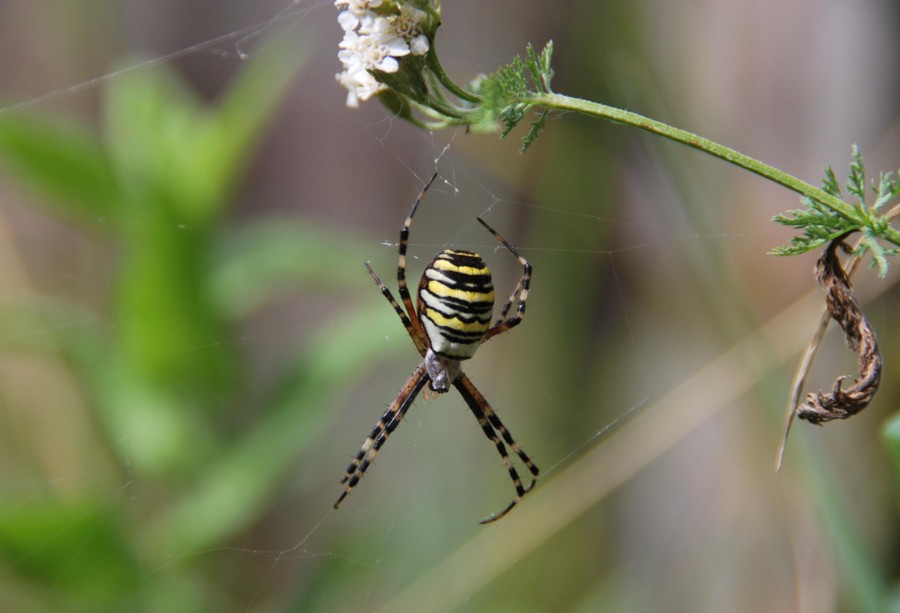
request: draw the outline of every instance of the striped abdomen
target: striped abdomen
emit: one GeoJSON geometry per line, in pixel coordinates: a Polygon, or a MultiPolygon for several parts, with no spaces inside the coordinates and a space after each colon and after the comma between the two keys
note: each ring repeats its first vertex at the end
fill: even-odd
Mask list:
{"type": "Polygon", "coordinates": [[[471,358],[490,326],[493,311],[494,295],[491,273],[483,260],[478,254],[468,251],[447,249],[435,257],[423,273],[418,292],[418,313],[434,352],[443,357],[459,360],[471,358]]]}

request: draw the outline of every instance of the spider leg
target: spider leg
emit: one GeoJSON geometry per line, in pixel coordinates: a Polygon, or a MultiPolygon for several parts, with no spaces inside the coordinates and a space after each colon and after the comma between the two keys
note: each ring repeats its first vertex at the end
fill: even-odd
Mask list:
{"type": "MultiPolygon", "coordinates": [[[[500,325],[505,320],[515,301],[516,297],[522,286],[521,278],[513,290],[509,298],[504,305],[496,322],[495,321],[495,326],[500,325]]],[[[522,317],[521,315],[518,320],[521,321],[522,317]]]]}
{"type": "Polygon", "coordinates": [[[533,488],[539,475],[539,469],[524,451],[520,448],[487,401],[462,371],[453,382],[458,391],[475,416],[485,435],[493,442],[505,465],[516,490],[516,497],[500,512],[481,521],[481,524],[491,523],[503,517],[517,505],[524,495],[533,488]],[[524,487],[506,448],[504,440],[529,470],[532,476],[532,480],[528,487],[524,487]],[[502,436],[503,442],[498,436],[497,431],[502,436]]]}
{"type": "Polygon", "coordinates": [[[532,272],[532,265],[504,238],[486,222],[480,218],[476,218],[510,253],[516,257],[523,268],[523,273],[508,300],[501,311],[501,315],[496,324],[486,332],[483,341],[487,340],[519,324],[524,318],[532,272]],[[507,318],[508,314],[515,302],[516,306],[516,312],[514,316],[507,318]]]}
{"type": "Polygon", "coordinates": [[[420,354],[424,357],[427,350],[423,336],[419,332],[408,316],[389,290],[383,283],[367,261],[365,267],[376,283],[382,294],[389,302],[399,316],[405,328],[420,354]]]}
{"type": "Polygon", "coordinates": [[[369,467],[378,451],[403,418],[417,396],[428,379],[423,362],[412,374],[401,389],[399,394],[383,415],[361,447],[358,453],[351,462],[341,483],[346,484],[344,490],[334,504],[334,509],[338,508],[343,500],[357,484],[369,467]]]}
{"type": "MultiPolygon", "coordinates": [[[[435,172],[420,191],[401,229],[400,233],[397,278],[400,298],[404,305],[414,328],[420,338],[425,336],[424,331],[414,308],[405,274],[406,270],[406,257],[409,240],[410,229],[414,215],[426,192],[439,175],[435,172]]],[[[417,347],[421,344],[417,341],[417,347]]],[[[424,356],[424,351],[420,351],[424,356]]]]}

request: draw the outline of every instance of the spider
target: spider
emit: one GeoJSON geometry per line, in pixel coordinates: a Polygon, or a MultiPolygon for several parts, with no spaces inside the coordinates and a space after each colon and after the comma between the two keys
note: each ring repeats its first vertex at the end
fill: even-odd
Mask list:
{"type": "Polygon", "coordinates": [[[398,395],[375,426],[348,467],[341,482],[346,487],[334,504],[335,510],[358,483],[389,436],[393,432],[425,385],[435,394],[447,393],[451,385],[455,387],[502,458],[516,491],[515,497],[502,511],[481,521],[485,524],[498,520],[511,511],[534,486],[539,475],[539,469],[519,446],[487,401],[461,369],[461,362],[472,357],[481,343],[518,325],[524,317],[532,271],[531,264],[508,242],[483,219],[476,218],[522,265],[523,273],[494,325],[490,325],[494,302],[494,293],[490,271],[481,257],[472,251],[446,249],[438,254],[426,268],[419,283],[416,309],[413,305],[406,279],[406,256],[413,217],[425,194],[438,176],[436,172],[420,191],[400,231],[397,277],[401,306],[367,262],[365,267],[382,293],[397,313],[423,360],[406,381],[398,395]],[[531,472],[532,482],[525,489],[507,450],[507,444],[531,472]],[[514,304],[515,315],[508,316],[514,304]]]}

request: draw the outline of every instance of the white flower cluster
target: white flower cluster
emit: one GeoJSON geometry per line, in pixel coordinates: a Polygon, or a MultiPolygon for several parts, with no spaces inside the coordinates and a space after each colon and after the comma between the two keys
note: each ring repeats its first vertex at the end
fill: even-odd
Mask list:
{"type": "Polygon", "coordinates": [[[399,58],[409,54],[422,56],[429,51],[429,40],[422,32],[421,25],[427,15],[421,10],[402,4],[399,14],[379,15],[373,10],[382,6],[385,0],[335,0],[334,6],[345,9],[338,15],[338,21],[344,32],[338,55],[344,70],[336,76],[337,81],[348,90],[347,106],[354,108],[374,95],[388,88],[377,81],[368,70],[375,70],[390,73],[396,72],[399,68],[399,58]]]}

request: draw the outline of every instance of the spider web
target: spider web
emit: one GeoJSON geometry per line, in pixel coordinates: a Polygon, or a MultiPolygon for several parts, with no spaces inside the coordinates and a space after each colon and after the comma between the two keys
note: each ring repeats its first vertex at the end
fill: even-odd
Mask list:
{"type": "MultiPolygon", "coordinates": [[[[517,142],[455,131],[427,135],[371,104],[349,112],[333,79],[338,31],[330,2],[184,3],[176,10],[138,2],[102,13],[112,32],[119,20],[149,57],[110,71],[107,59],[127,55],[108,36],[87,49],[72,79],[58,77],[64,53],[50,50],[36,90],[16,80],[30,63],[7,54],[3,120],[45,113],[92,118],[106,88],[136,74],[177,70],[213,101],[231,75],[281,41],[295,39],[316,47],[253,161],[232,212],[211,223],[177,223],[179,232],[224,244],[240,257],[258,244],[256,222],[271,219],[297,230],[312,247],[266,299],[248,295],[243,318],[209,342],[173,348],[184,355],[240,355],[239,391],[194,423],[216,430],[218,454],[200,428],[172,444],[207,455],[188,475],[147,471],[128,425],[100,414],[90,390],[97,373],[72,367],[60,339],[94,353],[110,369],[117,356],[101,343],[123,331],[113,307],[124,249],[95,225],[87,228],[58,213],[4,170],[5,252],[0,259],[7,280],[2,379],[4,435],[0,548],[4,560],[2,608],[63,608],[81,603],[157,608],[175,599],[211,610],[560,610],[764,610],[827,609],[844,572],[841,546],[869,549],[873,560],[887,559],[896,510],[888,502],[884,460],[870,442],[891,404],[815,438],[797,428],[785,472],[776,478],[771,468],[792,361],[812,330],[821,303],[806,261],[775,260],[762,254],[785,237],[766,220],[795,203],[792,196],[695,154],[607,126],[585,126],[572,117],[555,118],[527,156],[517,156],[517,142]],[[398,228],[423,182],[439,173],[412,226],[408,276],[413,284],[431,257],[446,245],[474,249],[488,260],[500,296],[513,288],[518,264],[474,220],[483,216],[534,263],[534,280],[523,325],[480,348],[465,370],[543,472],[537,486],[508,518],[488,529],[476,522],[507,504],[514,492],[501,462],[456,393],[417,402],[340,511],[331,510],[345,466],[418,360],[406,333],[361,266],[366,259],[393,290],[398,228]],[[105,589],[82,568],[125,561],[137,569],[135,575],[107,573],[105,589]],[[831,537],[829,521],[862,533],[850,546],[831,537]],[[234,18],[217,31],[197,17],[234,18]],[[838,475],[829,482],[810,466],[819,461],[838,475]],[[817,511],[823,500],[851,500],[817,511]],[[854,466],[827,457],[856,457],[854,466]],[[582,139],[566,132],[583,125],[582,139]]],[[[474,74],[508,62],[529,38],[513,28],[508,41],[491,26],[510,6],[444,3],[446,46],[454,74],[474,74]],[[461,23],[472,24],[471,41],[496,39],[488,49],[453,45],[461,23]]],[[[747,143],[769,161],[810,165],[796,174],[815,178],[826,161],[838,166],[854,136],[817,129],[783,149],[779,130],[727,133],[733,119],[711,115],[696,124],[724,142],[747,143]]],[[[677,94],[672,82],[641,83],[642,72],[669,75],[660,57],[607,80],[645,91],[642,96],[607,83],[607,96],[644,106],[677,94]]],[[[0,24],[27,17],[49,42],[68,29],[32,3],[12,2],[2,9],[0,24]]],[[[834,373],[854,366],[834,335],[812,389],[829,385],[834,373]]],[[[871,316],[890,347],[892,300],[889,286],[862,283],[862,292],[885,292],[871,316]]],[[[747,111],[764,125],[790,124],[789,106],[759,94],[760,108],[747,111]]],[[[642,25],[676,38],[683,14],[661,4],[642,25]]],[[[845,113],[834,103],[812,107],[820,125],[843,124],[851,134],[871,134],[873,124],[836,122],[845,113]]],[[[696,1],[709,26],[735,18],[738,7],[696,1]]],[[[752,11],[747,37],[772,29],[762,6],[752,11]]],[[[544,14],[537,5],[519,3],[516,14],[528,21],[544,14]]],[[[892,159],[888,136],[872,143],[875,158],[892,159]]],[[[774,44],[759,52],[760,70],[772,69],[774,44]]],[[[690,45],[672,43],[683,55],[667,66],[691,64],[690,45]]],[[[823,30],[850,17],[825,11],[823,30]]],[[[731,81],[710,77],[705,86],[726,88],[731,81]]]]}

